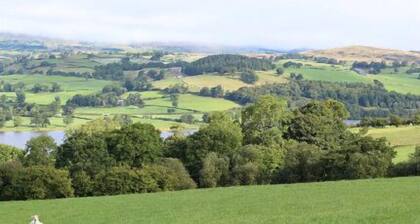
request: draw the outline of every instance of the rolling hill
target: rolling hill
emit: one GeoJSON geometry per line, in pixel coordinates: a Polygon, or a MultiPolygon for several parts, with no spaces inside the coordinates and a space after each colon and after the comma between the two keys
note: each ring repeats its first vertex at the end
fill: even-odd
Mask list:
{"type": "Polygon", "coordinates": [[[390,49],[379,48],[366,46],[349,46],[347,47],[335,48],[323,50],[313,50],[304,52],[301,54],[308,56],[321,57],[334,58],[338,60],[349,61],[394,61],[396,60],[401,61],[416,62],[420,62],[420,54],[419,52],[390,49]]]}

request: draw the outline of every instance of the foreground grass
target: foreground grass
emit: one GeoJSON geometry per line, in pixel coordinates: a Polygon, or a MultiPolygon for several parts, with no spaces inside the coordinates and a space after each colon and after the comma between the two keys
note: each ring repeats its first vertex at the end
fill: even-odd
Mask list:
{"type": "Polygon", "coordinates": [[[127,224],[144,223],[260,223],[420,223],[420,194],[418,194],[420,181],[419,177],[405,178],[347,181],[301,184],[239,187],[159,193],[87,198],[37,201],[5,202],[0,202],[0,223],[17,224],[28,222],[28,218],[34,214],[39,214],[44,223],[59,223],[63,224],[84,223],[94,224],[107,223],[122,223],[127,224]]]}

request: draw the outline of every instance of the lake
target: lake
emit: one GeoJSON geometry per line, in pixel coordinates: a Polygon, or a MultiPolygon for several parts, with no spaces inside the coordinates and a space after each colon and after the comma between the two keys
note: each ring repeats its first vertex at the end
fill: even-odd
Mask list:
{"type": "MultiPolygon", "coordinates": [[[[13,131],[8,131],[6,132],[0,132],[0,143],[3,144],[11,145],[21,149],[25,148],[25,146],[26,142],[30,140],[31,138],[36,137],[43,135],[47,135],[53,138],[58,145],[62,144],[65,136],[65,132],[63,131],[21,131],[17,132],[13,131]]],[[[161,137],[165,139],[166,138],[167,138],[174,134],[170,131],[162,131],[161,133],[161,137]]],[[[186,130],[184,133],[187,135],[189,135],[195,132],[197,130],[186,130]]]]}

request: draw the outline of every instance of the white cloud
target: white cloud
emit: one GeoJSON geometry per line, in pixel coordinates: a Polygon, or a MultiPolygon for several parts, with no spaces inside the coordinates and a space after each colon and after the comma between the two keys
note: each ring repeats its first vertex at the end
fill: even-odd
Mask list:
{"type": "Polygon", "coordinates": [[[12,1],[0,0],[0,31],[15,32],[82,40],[116,42],[147,41],[184,41],[238,45],[255,45],[286,48],[307,47],[321,48],[352,44],[362,44],[409,49],[420,49],[420,30],[420,1],[416,0],[399,1],[395,0],[237,0],[176,0],[101,0],[74,0],[70,1],[58,0],[16,0],[12,1]]]}

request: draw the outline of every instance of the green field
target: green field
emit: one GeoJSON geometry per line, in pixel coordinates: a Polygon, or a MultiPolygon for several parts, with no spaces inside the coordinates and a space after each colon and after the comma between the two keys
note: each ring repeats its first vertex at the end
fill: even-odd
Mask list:
{"type": "Polygon", "coordinates": [[[405,161],[409,158],[409,155],[413,153],[416,145],[420,145],[420,126],[406,126],[402,127],[397,127],[375,128],[369,128],[368,135],[376,138],[385,137],[389,141],[391,145],[396,147],[395,149],[397,153],[396,158],[393,159],[394,163],[405,161]]]}
{"type": "Polygon", "coordinates": [[[85,223],[93,224],[112,223],[130,224],[139,223],[177,223],[181,224],[194,223],[219,224],[248,223],[252,224],[259,223],[355,223],[420,223],[419,189],[420,177],[347,181],[284,185],[253,186],[207,189],[157,193],[99,197],[36,201],[0,202],[0,223],[16,224],[28,223],[31,215],[39,214],[43,223],[58,223],[62,224],[85,223]]]}
{"type": "MultiPolygon", "coordinates": [[[[65,103],[68,99],[77,94],[88,94],[97,92],[101,90],[104,86],[112,83],[112,81],[98,80],[91,79],[87,80],[85,78],[73,77],[56,76],[38,75],[9,75],[5,76],[1,76],[0,80],[4,80],[6,82],[14,84],[18,82],[22,82],[25,83],[26,102],[31,103],[35,103],[43,105],[49,104],[54,100],[55,96],[59,96],[61,98],[62,104],[66,104],[65,103]],[[36,84],[42,84],[50,86],[55,82],[59,83],[63,91],[52,93],[54,92],[33,93],[29,90],[36,84]]],[[[15,96],[15,92],[0,92],[0,95],[15,96]]]]}
{"type": "MultiPolygon", "coordinates": [[[[181,94],[179,98],[179,104],[172,115],[167,113],[168,108],[172,108],[172,104],[169,98],[158,91],[146,91],[144,92],[129,92],[123,95],[123,98],[127,97],[129,93],[140,93],[145,102],[146,106],[142,108],[132,107],[109,107],[87,108],[77,108],[75,112],[75,117],[74,121],[70,127],[77,126],[91,120],[113,115],[118,114],[126,114],[131,116],[134,121],[138,121],[154,124],[157,128],[166,130],[175,125],[180,125],[186,128],[197,128],[199,125],[191,125],[173,121],[179,118],[181,114],[191,113],[200,120],[203,113],[213,111],[227,110],[240,106],[235,103],[221,98],[204,97],[190,94],[181,94]],[[162,119],[172,119],[170,121],[162,119]]],[[[77,94],[90,94],[100,92],[104,86],[113,83],[112,81],[98,80],[91,79],[87,80],[83,78],[72,77],[37,75],[9,75],[5,76],[1,76],[0,79],[13,84],[20,82],[25,83],[25,88],[26,102],[44,105],[51,104],[56,96],[59,96],[63,105],[73,96],[77,94]],[[36,83],[50,85],[54,82],[59,83],[63,91],[52,93],[53,92],[32,93],[30,90],[36,83]]],[[[13,126],[13,121],[8,121],[1,130],[4,131],[16,131],[31,130],[35,128],[30,125],[30,119],[24,116],[22,126],[15,128],[13,126]]],[[[38,130],[58,130],[67,128],[60,116],[50,118],[51,125],[46,128],[38,128],[38,130]]],[[[5,95],[14,99],[15,92],[0,92],[0,95],[5,95]]]]}
{"type": "Polygon", "coordinates": [[[378,75],[370,75],[368,76],[371,80],[376,79],[382,82],[385,86],[387,90],[394,91],[401,93],[408,93],[415,94],[419,95],[420,93],[420,79],[417,79],[417,74],[415,75],[410,75],[405,73],[391,74],[382,73],[378,75]]]}
{"type": "Polygon", "coordinates": [[[299,62],[304,65],[300,68],[289,68],[285,69],[286,75],[290,75],[290,73],[303,74],[304,79],[311,80],[329,81],[336,82],[353,82],[372,83],[375,79],[382,82],[387,90],[407,94],[405,93],[420,94],[420,79],[418,79],[418,74],[406,74],[407,67],[400,68],[398,72],[395,72],[391,69],[384,69],[380,74],[374,75],[361,75],[353,71],[351,71],[350,66],[342,65],[331,65],[302,60],[281,60],[276,64],[281,67],[285,62],[290,61],[299,62]]]}
{"type": "MultiPolygon", "coordinates": [[[[200,89],[204,87],[214,87],[220,85],[225,89],[223,90],[233,91],[246,86],[254,86],[245,83],[239,79],[239,74],[230,74],[226,75],[212,74],[205,74],[201,75],[191,76],[181,77],[183,78],[170,77],[166,79],[153,82],[153,86],[156,88],[163,89],[172,85],[177,84],[184,84],[188,85],[190,91],[195,92],[199,92],[200,89]]],[[[257,74],[259,79],[255,85],[260,85],[268,83],[281,83],[288,82],[286,78],[282,76],[277,76],[274,71],[258,71],[257,74]]]]}

